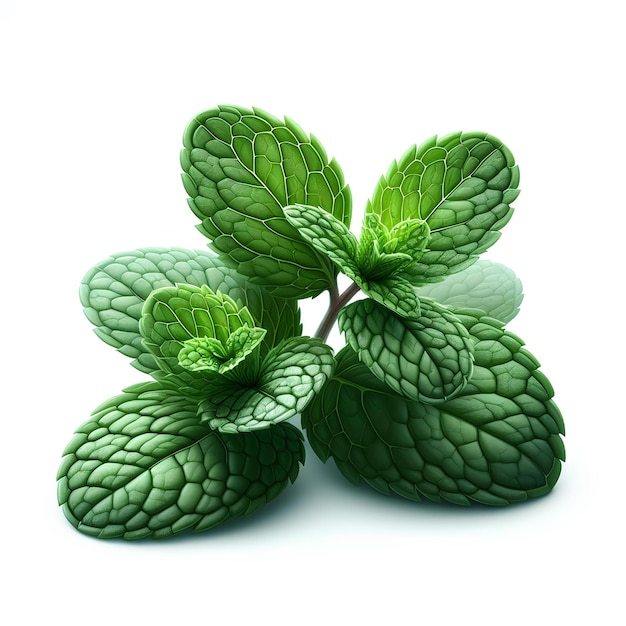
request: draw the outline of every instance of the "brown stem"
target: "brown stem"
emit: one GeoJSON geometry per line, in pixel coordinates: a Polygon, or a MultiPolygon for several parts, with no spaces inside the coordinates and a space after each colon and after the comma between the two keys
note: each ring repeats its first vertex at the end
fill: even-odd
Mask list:
{"type": "Polygon", "coordinates": [[[357,294],[360,288],[354,281],[340,296],[337,292],[331,294],[331,301],[327,312],[314,336],[322,339],[326,341],[341,309],[357,294]]]}

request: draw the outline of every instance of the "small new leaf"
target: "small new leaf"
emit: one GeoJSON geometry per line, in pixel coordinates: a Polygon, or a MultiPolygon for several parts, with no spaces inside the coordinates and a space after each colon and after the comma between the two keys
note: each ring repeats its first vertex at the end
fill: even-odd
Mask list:
{"type": "Polygon", "coordinates": [[[159,370],[155,357],[145,346],[139,328],[142,306],[151,293],[157,289],[183,283],[198,287],[205,285],[215,292],[219,291],[246,306],[254,319],[255,325],[266,329],[267,333],[261,348],[261,354],[265,354],[281,340],[302,334],[298,302],[273,296],[238,273],[209,251],[196,251],[179,248],[144,248],[113,255],[90,270],[84,278],[80,290],[80,299],[87,317],[95,327],[95,332],[102,340],[133,360],[132,365],[143,372],[152,373],[159,370]]]}
{"type": "Polygon", "coordinates": [[[190,371],[206,371],[224,374],[234,368],[242,361],[258,349],[266,333],[265,329],[242,326],[229,335],[225,343],[217,339],[205,336],[190,339],[184,342],[178,356],[181,366],[190,371]]]}
{"type": "Polygon", "coordinates": [[[414,260],[412,256],[401,252],[385,253],[380,251],[387,240],[387,232],[375,217],[371,227],[365,224],[361,239],[357,240],[346,226],[322,210],[312,206],[297,205],[285,208],[285,214],[290,222],[311,245],[328,256],[331,260],[369,296],[384,305],[404,316],[413,317],[419,313],[419,303],[414,286],[403,275],[404,268],[414,260]]]}
{"type": "Polygon", "coordinates": [[[418,219],[407,219],[393,226],[389,232],[386,243],[383,248],[383,252],[390,253],[404,253],[410,255],[415,262],[420,259],[430,239],[430,228],[425,220],[418,219]]]}
{"type": "MultiPolygon", "coordinates": [[[[265,332],[255,333],[252,337],[244,330],[245,335],[253,345],[243,342],[241,355],[235,352],[242,337],[231,339],[232,334],[244,327],[254,328],[254,320],[246,307],[241,307],[230,298],[205,286],[199,287],[181,284],[156,290],[149,296],[144,305],[140,322],[140,330],[146,346],[157,359],[159,366],[166,372],[181,373],[181,364],[187,371],[198,372],[206,368],[207,361],[200,361],[199,342],[184,345],[190,339],[207,338],[215,340],[224,349],[222,362],[229,361],[227,369],[231,369],[251,352],[253,348],[258,347],[264,336],[265,332]],[[189,359],[192,354],[196,364],[203,363],[201,367],[193,366],[189,359]],[[184,349],[182,359],[179,352],[184,349]]],[[[204,343],[202,348],[205,358],[208,351],[217,345],[204,343]]],[[[220,350],[213,352],[213,358],[219,358],[220,350]]]]}

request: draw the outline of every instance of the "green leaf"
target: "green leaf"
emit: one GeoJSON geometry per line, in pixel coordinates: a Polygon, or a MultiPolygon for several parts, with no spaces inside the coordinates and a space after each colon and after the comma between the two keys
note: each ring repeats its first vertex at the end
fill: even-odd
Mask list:
{"type": "Polygon", "coordinates": [[[456,312],[473,337],[475,364],[471,380],[458,395],[447,402],[434,405],[411,400],[398,394],[376,377],[349,346],[337,354],[337,366],[334,376],[303,413],[303,425],[312,448],[323,461],[332,458],[345,476],[356,484],[360,478],[382,493],[394,492],[415,502],[426,499],[465,505],[475,502],[491,505],[503,505],[545,495],[556,484],[565,455],[561,435],[564,431],[562,416],[552,398],[554,389],[538,369],[539,364],[516,336],[504,330],[496,320],[468,312],[456,312]]]}
{"type": "Polygon", "coordinates": [[[408,318],[417,318],[420,314],[420,301],[417,295],[416,290],[409,281],[399,276],[394,276],[389,278],[374,281],[366,280],[361,280],[360,285],[364,293],[370,296],[372,299],[398,314],[408,318]]]}
{"type": "Polygon", "coordinates": [[[355,236],[345,224],[321,208],[299,204],[285,207],[284,212],[286,218],[289,222],[310,245],[334,263],[345,273],[352,278],[358,274],[358,269],[356,261],[358,242],[355,236]]]}
{"type": "Polygon", "coordinates": [[[254,327],[242,326],[230,334],[224,343],[217,339],[205,336],[193,338],[184,342],[178,356],[181,366],[190,371],[205,371],[225,374],[234,368],[245,359],[257,351],[266,333],[264,329],[254,327]]]}
{"type": "Polygon", "coordinates": [[[80,299],[87,317],[95,326],[95,332],[104,341],[132,359],[136,368],[148,374],[159,369],[153,355],[145,348],[139,329],[139,321],[143,304],[153,290],[179,283],[191,284],[197,287],[205,284],[212,290],[224,293],[248,308],[255,321],[255,325],[266,329],[267,333],[261,349],[262,355],[283,339],[301,334],[300,312],[296,301],[273,297],[260,287],[249,284],[249,280],[238,273],[213,254],[206,251],[195,251],[178,248],[144,248],[135,251],[116,254],[98,264],[83,279],[80,291],[80,299]]]}
{"type": "Polygon", "coordinates": [[[402,315],[410,317],[416,316],[419,311],[419,302],[415,288],[410,281],[403,277],[399,272],[411,259],[407,254],[379,254],[374,246],[367,248],[368,244],[376,239],[377,233],[366,226],[363,239],[359,242],[346,226],[319,208],[300,205],[285,208],[285,214],[289,220],[310,243],[329,258],[370,297],[402,315]]]}
{"type": "Polygon", "coordinates": [[[265,428],[269,425],[284,421],[303,411],[314,396],[333,374],[335,363],[331,348],[318,339],[302,337],[289,339],[275,347],[262,362],[257,383],[246,387],[229,383],[223,379],[212,382],[213,386],[200,405],[203,419],[213,428],[223,432],[244,432],[265,428]]]}
{"type": "Polygon", "coordinates": [[[497,241],[501,229],[511,217],[513,209],[510,205],[518,195],[519,172],[509,149],[493,136],[482,133],[462,133],[458,132],[438,139],[434,137],[421,145],[410,148],[398,162],[394,161],[385,176],[380,179],[365,212],[379,214],[381,221],[390,229],[406,219],[420,219],[426,221],[430,229],[428,247],[410,273],[422,283],[437,282],[445,275],[462,270],[475,261],[478,256],[497,241]]]}
{"type": "MultiPolygon", "coordinates": [[[[195,374],[201,374],[201,368],[189,366],[190,349],[199,348],[197,344],[187,344],[188,339],[211,338],[222,344],[228,365],[223,370],[234,374],[234,367],[246,358],[260,343],[265,333],[255,333],[254,344],[250,349],[243,343],[241,352],[235,353],[240,336],[233,341],[230,337],[243,327],[250,329],[254,328],[254,320],[246,307],[239,307],[235,301],[219,292],[214,292],[205,286],[197,287],[191,285],[179,284],[173,287],[166,287],[153,291],[144,304],[139,326],[146,348],[156,357],[157,363],[163,371],[182,375],[185,370],[195,374]]],[[[210,348],[205,342],[204,349],[210,348]]]]}
{"type": "Polygon", "coordinates": [[[522,283],[512,270],[504,265],[485,260],[480,260],[473,265],[458,273],[445,278],[442,282],[421,287],[418,291],[418,295],[434,299],[447,306],[456,308],[479,309],[487,315],[506,323],[512,320],[517,314],[523,298],[523,292],[522,283]]]}
{"type": "Polygon", "coordinates": [[[335,285],[333,265],[305,241],[284,217],[283,208],[296,203],[310,204],[321,207],[345,224],[349,224],[351,213],[351,194],[343,179],[343,173],[335,160],[330,161],[316,137],[306,135],[291,119],[282,121],[261,110],[229,106],[219,106],[196,116],[185,129],[181,159],[184,184],[192,211],[201,221],[198,229],[211,240],[211,247],[230,261],[238,271],[280,296],[291,298],[313,297],[335,285]]]}
{"type": "Polygon", "coordinates": [[[58,474],[58,500],[69,522],[83,533],[102,538],[142,539],[147,537],[163,538],[189,531],[204,531],[229,520],[252,513],[279,495],[288,484],[296,479],[304,454],[300,431],[287,423],[252,433],[220,434],[196,418],[197,406],[176,392],[161,389],[155,382],[132,387],[100,406],[89,421],[82,425],[67,447],[58,474]]]}
{"type": "Polygon", "coordinates": [[[426,221],[419,219],[407,219],[393,226],[388,235],[388,240],[383,249],[383,252],[392,253],[392,252],[409,254],[415,260],[420,259],[430,239],[430,229],[426,221]]]}
{"type": "Polygon", "coordinates": [[[430,403],[444,402],[459,393],[468,381],[473,371],[472,344],[469,334],[458,318],[444,307],[431,300],[421,299],[419,318],[411,319],[398,316],[387,308],[367,298],[351,304],[341,310],[338,321],[340,330],[345,334],[348,343],[374,375],[395,391],[410,399],[430,403]]]}

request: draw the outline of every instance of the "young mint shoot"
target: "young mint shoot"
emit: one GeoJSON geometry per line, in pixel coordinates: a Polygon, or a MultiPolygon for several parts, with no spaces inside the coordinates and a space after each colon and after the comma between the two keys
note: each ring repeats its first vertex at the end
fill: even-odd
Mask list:
{"type": "Polygon", "coordinates": [[[188,202],[211,249],[147,248],[113,255],[87,272],[80,289],[81,304],[98,337],[126,356],[149,380],[131,385],[99,406],[67,445],[58,475],[58,499],[68,520],[81,532],[101,538],[165,538],[184,532],[200,532],[237,517],[248,515],[277,497],[297,477],[304,460],[304,436],[321,461],[332,459],[345,478],[416,501],[428,500],[463,505],[506,505],[546,494],[556,485],[565,458],[563,421],[551,385],[520,338],[505,329],[522,302],[522,283],[508,267],[478,258],[498,240],[518,195],[519,172],[509,148],[490,134],[470,132],[434,137],[407,150],[376,183],[357,236],[351,229],[351,194],[337,161],[329,159],[320,142],[286,117],[283,121],[259,109],[220,106],[195,116],[184,131],[181,163],[188,202]],[[329,293],[329,306],[314,337],[303,336],[299,301],[329,293]],[[336,355],[326,341],[336,324],[346,344],[336,355]],[[347,290],[338,292],[338,274],[349,278],[347,290]]]}

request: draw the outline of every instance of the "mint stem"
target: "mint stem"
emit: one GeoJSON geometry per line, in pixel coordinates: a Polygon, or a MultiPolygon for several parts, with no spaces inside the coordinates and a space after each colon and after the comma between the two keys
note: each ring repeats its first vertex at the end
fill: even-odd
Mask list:
{"type": "Polygon", "coordinates": [[[320,325],[315,334],[316,337],[326,341],[341,309],[357,294],[360,288],[354,281],[341,295],[337,291],[331,292],[331,295],[329,307],[320,325]]]}

